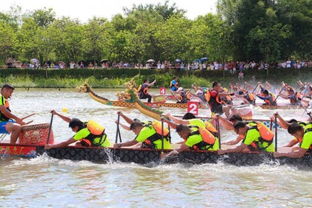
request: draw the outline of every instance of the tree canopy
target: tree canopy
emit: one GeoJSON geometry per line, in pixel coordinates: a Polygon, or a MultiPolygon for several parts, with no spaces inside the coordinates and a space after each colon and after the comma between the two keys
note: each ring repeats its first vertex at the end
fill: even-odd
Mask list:
{"type": "Polygon", "coordinates": [[[118,62],[142,63],[151,58],[162,61],[166,60],[171,61],[178,59],[189,62],[202,57],[208,57],[210,61],[226,61],[230,60],[245,61],[257,61],[274,62],[291,58],[296,59],[312,59],[312,0],[218,0],[218,13],[199,16],[193,20],[186,18],[185,11],[167,1],[162,4],[135,5],[131,8],[124,8],[124,13],[113,16],[111,20],[95,17],[84,23],[67,17],[57,18],[53,9],[47,8],[22,13],[20,7],[11,8],[10,12],[0,12],[0,63],[4,63],[7,58],[11,57],[23,61],[28,61],[33,58],[39,59],[42,63],[46,61],[65,61],[65,62],[86,60],[91,61],[98,61],[102,59],[118,62]]]}

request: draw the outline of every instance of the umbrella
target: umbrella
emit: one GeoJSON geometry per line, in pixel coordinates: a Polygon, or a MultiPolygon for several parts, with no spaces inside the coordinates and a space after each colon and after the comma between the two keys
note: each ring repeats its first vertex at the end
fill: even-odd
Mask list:
{"type": "Polygon", "coordinates": [[[39,60],[35,58],[34,58],[30,60],[30,62],[35,63],[39,63],[39,60]]]}
{"type": "Polygon", "coordinates": [[[181,59],[176,59],[175,62],[177,63],[181,63],[182,62],[181,59]]]}
{"type": "Polygon", "coordinates": [[[207,57],[204,57],[200,58],[200,60],[201,62],[208,61],[208,58],[207,57]]]}
{"type": "Polygon", "coordinates": [[[154,63],[156,61],[154,59],[150,59],[145,62],[149,63],[154,63]]]}
{"type": "Polygon", "coordinates": [[[108,62],[108,59],[103,59],[99,62],[108,62]]]}

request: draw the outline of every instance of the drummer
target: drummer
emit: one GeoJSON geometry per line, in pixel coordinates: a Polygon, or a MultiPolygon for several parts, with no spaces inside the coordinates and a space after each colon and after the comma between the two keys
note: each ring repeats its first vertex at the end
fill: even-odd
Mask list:
{"type": "Polygon", "coordinates": [[[1,89],[0,102],[0,132],[6,134],[11,134],[10,142],[11,144],[15,144],[22,129],[22,125],[26,124],[25,123],[22,119],[11,113],[10,106],[8,100],[12,95],[15,88],[11,85],[7,84],[4,84],[1,89]]]}

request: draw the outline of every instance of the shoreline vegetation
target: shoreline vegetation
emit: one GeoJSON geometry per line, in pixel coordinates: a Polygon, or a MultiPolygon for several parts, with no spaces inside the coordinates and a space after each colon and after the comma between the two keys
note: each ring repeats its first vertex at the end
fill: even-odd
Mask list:
{"type": "Polygon", "coordinates": [[[142,84],[143,80],[148,79],[149,81],[158,80],[153,88],[168,87],[170,82],[174,76],[178,77],[181,86],[185,88],[191,88],[192,84],[205,87],[210,87],[212,82],[217,81],[227,86],[232,82],[248,82],[267,81],[275,83],[279,83],[283,81],[290,84],[295,84],[297,80],[308,81],[312,74],[312,68],[305,68],[303,69],[281,69],[259,70],[248,70],[244,71],[244,79],[238,79],[238,72],[222,71],[178,71],[173,69],[167,70],[143,69],[64,69],[60,70],[42,69],[37,70],[29,69],[6,69],[0,70],[0,79],[1,83],[9,83],[18,88],[74,88],[86,82],[94,88],[124,88],[123,84],[134,77],[137,84],[142,84]]]}

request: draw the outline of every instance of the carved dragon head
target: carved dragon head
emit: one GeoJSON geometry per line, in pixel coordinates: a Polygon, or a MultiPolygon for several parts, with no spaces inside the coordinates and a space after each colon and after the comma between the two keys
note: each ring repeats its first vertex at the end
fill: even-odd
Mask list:
{"type": "Polygon", "coordinates": [[[78,88],[79,92],[87,93],[91,92],[91,87],[86,83],[85,83],[79,87],[78,88]]]}

